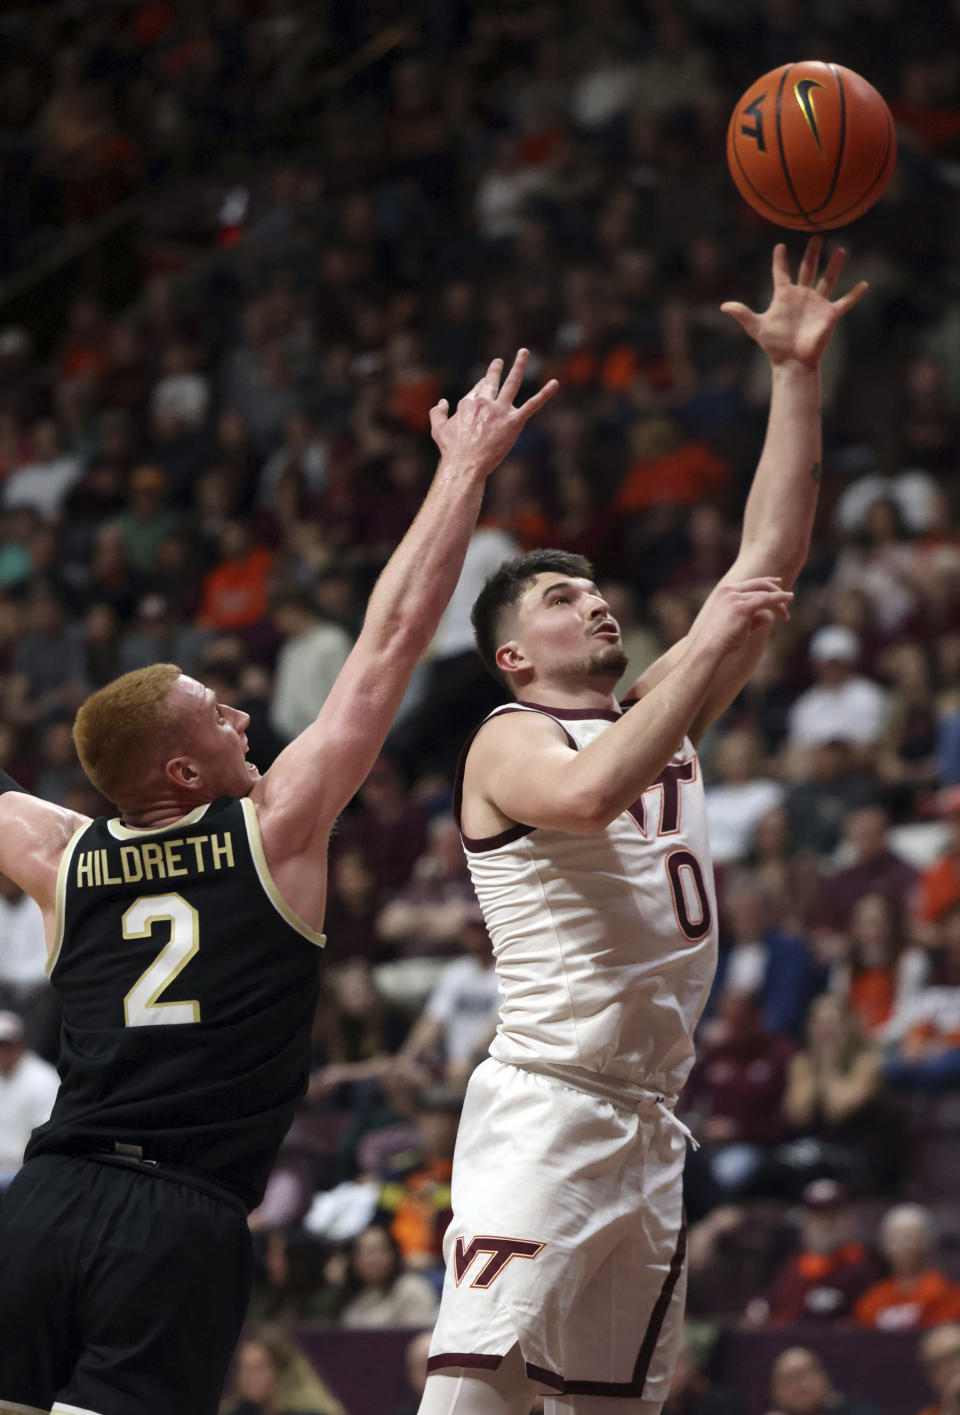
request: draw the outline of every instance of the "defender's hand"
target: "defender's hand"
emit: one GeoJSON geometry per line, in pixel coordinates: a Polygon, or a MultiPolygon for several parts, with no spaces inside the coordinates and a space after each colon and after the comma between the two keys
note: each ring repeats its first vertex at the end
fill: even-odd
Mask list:
{"type": "Polygon", "coordinates": [[[430,412],[431,431],[433,439],[445,457],[465,464],[482,477],[487,477],[509,453],[527,420],[551,398],[559,386],[554,378],[518,408],[512,406],[521,386],[529,357],[529,350],[520,349],[501,389],[500,380],[504,360],[494,359],[484,377],[461,399],[454,414],[450,417],[448,401],[443,398],[430,412]]]}
{"type": "Polygon", "coordinates": [[[791,361],[812,369],[816,368],[837,323],[862,297],[868,287],[862,280],[846,295],[835,301],[830,299],[846,257],[845,251],[839,247],[832,255],[819,279],[814,284],[823,241],[817,235],[808,242],[795,283],[791,280],[785,244],[778,244],[773,251],[773,296],[767,311],[757,314],[738,302],[725,302],[720,309],[734,318],[768,355],[775,366],[791,361]]]}

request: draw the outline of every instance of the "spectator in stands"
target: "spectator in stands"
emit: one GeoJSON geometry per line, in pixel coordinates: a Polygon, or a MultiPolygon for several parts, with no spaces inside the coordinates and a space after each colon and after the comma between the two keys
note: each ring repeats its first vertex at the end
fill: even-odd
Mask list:
{"type": "Polygon", "coordinates": [[[762,773],[764,764],[762,740],[757,733],[741,728],[728,733],[720,740],[714,755],[711,781],[706,790],[706,810],[712,857],[715,863],[722,865],[745,858],[749,851],[753,832],[759,820],[784,800],[784,789],[780,784],[762,773]]]}
{"type": "Polygon", "coordinates": [[[929,1383],[937,1397],[935,1404],[925,1408],[921,1415],[960,1415],[960,1323],[950,1322],[934,1328],[924,1334],[920,1341],[918,1351],[920,1362],[929,1383]]]}
{"type": "Polygon", "coordinates": [[[401,889],[394,891],[377,918],[376,931],[381,943],[403,957],[454,953],[466,922],[475,916],[476,904],[458,827],[449,815],[443,814],[430,820],[428,846],[416,863],[411,878],[401,889]]]}
{"type": "Polygon", "coordinates": [[[47,952],[42,915],[36,903],[6,876],[0,875],[0,1009],[16,1012],[23,1021],[26,1043],[46,1061],[55,1062],[58,1053],[60,1008],[46,973],[47,952]]]}
{"type": "Polygon", "coordinates": [[[471,1073],[486,1056],[496,1030],[501,1000],[490,939],[478,908],[475,904],[459,930],[459,943],[465,955],[449,963],[439,977],[421,1014],[415,1023],[403,1047],[402,1054],[423,1064],[439,1066],[446,1082],[452,1086],[464,1088],[471,1073]]]}
{"type": "Polygon", "coordinates": [[[907,527],[896,499],[877,496],[866,510],[856,544],[846,544],[838,557],[830,588],[835,593],[851,587],[867,595],[875,620],[884,636],[892,636],[907,622],[915,606],[914,565],[915,558],[907,527]]]}
{"type": "Polygon", "coordinates": [[[41,582],[32,589],[26,608],[24,630],[14,654],[12,675],[7,679],[4,715],[16,724],[42,724],[65,712],[72,715],[85,695],[82,641],[75,625],[69,621],[66,607],[50,586],[41,582]]]}
{"type": "Polygon", "coordinates": [[[929,960],[921,949],[907,946],[905,918],[897,902],[879,892],[862,894],[853,905],[847,929],[835,938],[837,953],[830,971],[830,988],[847,998],[867,1036],[880,1036],[894,1011],[901,1010],[925,980],[929,969],[929,960]]]}
{"type": "Polygon", "coordinates": [[[403,1400],[393,1411],[393,1415],[417,1415],[421,1399],[425,1388],[427,1373],[427,1366],[432,1330],[423,1330],[412,1337],[406,1347],[404,1363],[407,1383],[412,1399],[403,1400]]]}
{"type": "Polygon", "coordinates": [[[761,1000],[757,994],[740,994],[728,988],[718,1000],[717,1039],[705,1044],[684,1093],[684,1104],[691,1110],[702,1145],[688,1160],[688,1169],[705,1168],[726,1197],[747,1193],[763,1165],[771,1147],[787,1133],[781,1109],[788,1061],[796,1046],[787,1038],[767,1031],[764,1026],[761,1000]]]}
{"type": "Polygon", "coordinates": [[[793,1198],[804,1183],[816,1177],[831,1177],[844,1182],[853,1191],[862,1193],[888,1189],[899,1173],[903,1144],[883,1096],[882,1056],[879,1049],[865,1039],[856,1014],[835,994],[823,994],[815,999],[809,1009],[807,1046],[790,1058],[783,1107],[784,1116],[799,1139],[778,1148],[776,1162],[782,1167],[781,1190],[793,1198]]]}
{"type": "Polygon", "coordinates": [[[462,1093],[438,1087],[425,1089],[417,1099],[415,1110],[417,1142],[411,1151],[394,1155],[386,1166],[385,1181],[379,1197],[380,1212],[399,1248],[405,1264],[429,1273],[442,1282],[442,1242],[451,1212],[450,1187],[453,1154],[462,1103],[462,1093]]]}
{"type": "Polygon", "coordinates": [[[783,1325],[801,1321],[835,1322],[849,1317],[858,1298],[882,1274],[878,1260],[858,1236],[856,1219],[846,1189],[834,1179],[815,1179],[804,1188],[797,1247],[783,1263],[765,1294],[750,1301],[744,1317],[749,1325],[783,1325]]]}
{"type": "Polygon", "coordinates": [[[917,910],[922,920],[929,925],[936,925],[947,911],[960,901],[960,785],[941,792],[937,802],[940,816],[950,832],[941,856],[921,874],[918,884],[917,910]]]}
{"type": "Polygon", "coordinates": [[[319,1005],[314,1032],[314,1058],[321,1064],[312,1074],[307,1093],[310,1100],[320,1100],[339,1086],[376,1079],[391,1066],[407,1035],[409,1021],[405,1013],[388,1002],[377,987],[367,963],[363,958],[355,958],[326,972],[329,999],[319,1005]]]}
{"type": "Polygon", "coordinates": [[[270,611],[274,626],[281,636],[282,643],[276,660],[271,721],[274,728],[283,739],[290,740],[312,723],[327,697],[351,650],[352,640],[341,626],[323,620],[308,595],[294,590],[288,590],[272,597],[270,611]]]}
{"type": "Polygon", "coordinates": [[[279,1330],[265,1328],[241,1341],[237,1354],[234,1377],[225,1399],[224,1415],[346,1415],[345,1409],[325,1384],[294,1340],[279,1330]]]}
{"type": "Polygon", "coordinates": [[[835,739],[815,744],[805,750],[801,775],[788,792],[786,802],[793,842],[798,849],[809,849],[822,856],[830,856],[840,842],[845,817],[853,810],[872,804],[876,798],[875,778],[861,767],[851,743],[835,739]]]}
{"type": "Polygon", "coordinates": [[[129,482],[126,508],[116,519],[126,563],[134,572],[148,572],[154,569],[160,546],[167,537],[180,527],[180,514],[169,506],[169,478],[162,468],[152,463],[144,463],[134,469],[129,482]]]}
{"type": "Polygon", "coordinates": [[[789,714],[789,739],[791,743],[807,747],[826,742],[845,741],[861,748],[869,747],[880,739],[885,726],[887,714],[887,697],[883,689],[868,678],[854,672],[860,653],[860,645],[856,635],[844,626],[833,624],[819,629],[812,637],[809,651],[818,682],[798,697],[789,714]]]}
{"type": "Polygon", "coordinates": [[[844,846],[853,863],[836,871],[824,884],[819,921],[822,927],[838,931],[848,927],[855,904],[866,894],[879,894],[893,902],[901,912],[910,904],[916,879],[916,869],[890,849],[888,841],[889,816],[880,804],[870,804],[851,811],[844,822],[844,846]]]}
{"type": "Polygon", "coordinates": [[[718,997],[725,989],[738,994],[758,994],[762,1000],[762,1019],[766,1031],[801,1038],[808,1006],[821,980],[811,948],[805,940],[791,935],[778,925],[776,900],[760,878],[752,871],[742,870],[725,879],[722,896],[722,941],[714,990],[718,997]]]}
{"type": "Polygon", "coordinates": [[[889,1276],[866,1290],[854,1307],[854,1317],[860,1325],[887,1330],[911,1330],[936,1326],[942,1323],[960,1320],[960,1285],[949,1281],[934,1265],[935,1244],[932,1220],[927,1210],[917,1204],[901,1204],[890,1209],[884,1216],[880,1230],[880,1247],[890,1270],[889,1276]]]}
{"type": "Polygon", "coordinates": [[[0,1190],[6,1187],[22,1164],[24,1150],[33,1129],[48,1120],[59,1086],[59,1078],[54,1067],[29,1050],[25,1044],[23,1023],[18,1014],[3,1010],[0,1014],[0,1190]]]}
{"type": "Polygon", "coordinates": [[[82,475],[83,465],[79,458],[68,453],[62,448],[56,423],[51,419],[42,419],[35,424],[31,431],[31,454],[28,462],[12,471],[4,483],[2,496],[4,508],[30,507],[47,518],[56,516],[72,487],[82,475]]]}
{"type": "Polygon", "coordinates": [[[375,1225],[366,1229],[354,1239],[350,1249],[350,1262],[344,1287],[340,1321],[346,1327],[366,1329],[432,1325],[439,1309],[439,1300],[435,1286],[424,1275],[404,1269],[399,1247],[385,1228],[375,1225]]]}
{"type": "Polygon", "coordinates": [[[879,1415],[874,1406],[845,1396],[836,1391],[820,1357],[807,1348],[796,1346],[781,1352],[771,1367],[770,1383],[771,1409],[768,1415],[879,1415]]]}
{"type": "Polygon", "coordinates": [[[238,519],[226,522],[221,532],[218,545],[219,560],[205,577],[198,618],[201,625],[216,632],[252,631],[266,619],[269,606],[268,584],[275,553],[264,545],[256,544],[248,522],[238,519]]]}
{"type": "Polygon", "coordinates": [[[331,956],[343,962],[359,957],[372,965],[388,954],[381,940],[378,928],[383,892],[364,854],[356,848],[345,848],[337,853],[330,865],[328,895],[324,926],[331,948],[331,956]]]}
{"type": "Polygon", "coordinates": [[[322,1320],[330,1316],[323,1302],[324,1287],[323,1274],[328,1250],[315,1239],[296,1229],[273,1229],[267,1228],[260,1251],[259,1270],[255,1277],[247,1316],[248,1320],[275,1322],[301,1322],[322,1320]]]}
{"type": "MultiPolygon", "coordinates": [[[[120,637],[116,666],[118,675],[160,662],[176,662],[186,673],[193,674],[198,670],[201,658],[210,641],[209,632],[179,618],[168,600],[160,593],[148,593],[138,600],[134,617],[120,637]]],[[[258,767],[264,769],[258,758],[258,767]]]]}
{"type": "Polygon", "coordinates": [[[959,902],[946,910],[937,931],[933,970],[928,981],[903,1002],[885,1026],[882,1037],[891,1046],[883,1069],[890,1086],[936,1090],[960,1085],[960,906],[959,902]]]}
{"type": "Polygon", "coordinates": [[[733,1391],[714,1386],[695,1357],[690,1345],[689,1332],[686,1328],[667,1398],[662,1408],[662,1415],[746,1415],[746,1408],[741,1398],[733,1391]]]}
{"type": "Polygon", "coordinates": [[[358,795],[358,807],[343,819],[338,842],[334,841],[334,849],[352,847],[361,850],[383,887],[393,889],[406,884],[427,843],[427,819],[425,810],[410,794],[399,769],[389,756],[382,754],[374,764],[358,795]]]}

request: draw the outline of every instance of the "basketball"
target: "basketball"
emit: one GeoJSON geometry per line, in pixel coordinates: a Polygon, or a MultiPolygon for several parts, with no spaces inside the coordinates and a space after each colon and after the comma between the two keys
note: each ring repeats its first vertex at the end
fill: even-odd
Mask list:
{"type": "Polygon", "coordinates": [[[807,61],[786,64],[765,74],[749,87],[734,108],[727,134],[727,161],[734,181],[742,196],[757,212],[776,225],[813,232],[846,225],[864,214],[879,198],[890,180],[896,160],[896,133],[890,112],[880,93],[856,72],[833,63],[807,61]]]}

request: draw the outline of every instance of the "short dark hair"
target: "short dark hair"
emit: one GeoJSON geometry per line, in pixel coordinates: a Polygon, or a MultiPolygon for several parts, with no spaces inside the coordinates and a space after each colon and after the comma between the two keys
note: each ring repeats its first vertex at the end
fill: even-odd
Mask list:
{"type": "Polygon", "coordinates": [[[537,575],[546,572],[553,572],[574,578],[594,579],[593,565],[584,556],[560,550],[545,549],[532,551],[504,562],[487,581],[472,607],[471,618],[478,652],[485,666],[502,684],[509,682],[496,665],[496,653],[499,646],[499,632],[504,612],[516,604],[537,575]]]}

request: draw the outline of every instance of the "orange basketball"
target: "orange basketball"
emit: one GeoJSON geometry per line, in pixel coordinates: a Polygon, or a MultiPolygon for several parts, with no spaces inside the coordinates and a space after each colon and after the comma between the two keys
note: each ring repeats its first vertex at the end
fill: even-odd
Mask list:
{"type": "Polygon", "coordinates": [[[813,231],[843,226],[865,213],[878,199],[890,180],[896,160],[896,135],[891,115],[882,95],[857,73],[833,63],[802,61],[771,70],[749,87],[734,109],[727,133],[727,159],[733,179],[744,199],[765,218],[781,226],[813,231]]]}

